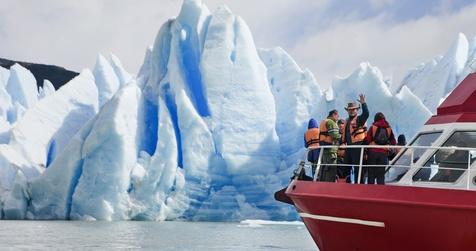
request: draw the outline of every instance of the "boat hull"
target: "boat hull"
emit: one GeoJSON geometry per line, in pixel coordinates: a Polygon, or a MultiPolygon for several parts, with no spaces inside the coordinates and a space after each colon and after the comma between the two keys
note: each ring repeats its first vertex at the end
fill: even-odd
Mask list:
{"type": "Polygon", "coordinates": [[[337,183],[297,181],[291,182],[286,191],[286,195],[290,197],[315,242],[321,251],[356,250],[465,250],[476,250],[476,192],[459,190],[396,186],[362,185],[337,183]]]}

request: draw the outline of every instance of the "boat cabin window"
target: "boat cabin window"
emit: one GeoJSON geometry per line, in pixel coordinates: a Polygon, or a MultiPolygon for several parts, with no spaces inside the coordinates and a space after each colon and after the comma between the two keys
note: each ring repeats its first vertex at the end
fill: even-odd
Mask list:
{"type": "MultiPolygon", "coordinates": [[[[421,168],[413,177],[413,181],[447,182],[456,182],[461,175],[468,169],[468,151],[452,149],[441,149],[436,151],[424,165],[425,168],[421,168]]],[[[442,146],[447,147],[467,147],[472,148],[476,147],[476,132],[464,131],[455,132],[442,146]]],[[[470,161],[472,164],[476,157],[476,153],[470,152],[470,161]]]]}
{"type": "MultiPolygon", "coordinates": [[[[403,176],[410,168],[411,150],[404,149],[402,154],[398,158],[396,161],[394,161],[391,167],[388,171],[386,175],[387,182],[395,182],[400,180],[403,176]]],[[[435,132],[428,132],[419,134],[410,144],[412,146],[431,146],[441,135],[443,131],[439,131],[435,132]]],[[[413,159],[413,163],[416,163],[426,150],[424,149],[413,149],[414,153],[413,159]]]]}

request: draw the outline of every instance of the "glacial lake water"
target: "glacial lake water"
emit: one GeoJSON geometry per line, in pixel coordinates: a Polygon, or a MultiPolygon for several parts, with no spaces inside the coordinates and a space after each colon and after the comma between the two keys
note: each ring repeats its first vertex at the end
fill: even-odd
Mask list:
{"type": "Polygon", "coordinates": [[[276,250],[283,251],[314,251],[318,249],[303,224],[295,222],[271,222],[249,221],[230,223],[191,222],[138,222],[134,221],[114,222],[47,221],[0,221],[0,250],[162,250],[166,251],[179,250],[195,251],[208,250],[227,250],[260,251],[276,250]]]}

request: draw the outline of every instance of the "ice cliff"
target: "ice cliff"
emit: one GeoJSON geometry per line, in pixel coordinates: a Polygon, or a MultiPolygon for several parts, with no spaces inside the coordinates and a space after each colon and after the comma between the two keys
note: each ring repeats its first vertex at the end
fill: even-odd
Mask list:
{"type": "Polygon", "coordinates": [[[359,93],[366,93],[371,116],[378,111],[384,112],[397,133],[413,136],[430,116],[430,109],[453,88],[468,70],[468,59],[462,60],[466,52],[474,57],[475,43],[464,47],[464,36],[460,36],[457,44],[446,54],[447,59],[438,69],[411,71],[396,93],[390,90],[379,69],[365,62],[346,78],[336,77],[329,89],[323,90],[309,70],[303,69],[282,49],[257,49],[247,24],[223,5],[212,12],[199,0],[185,0],[179,15],[163,24],[152,46],[146,52],[144,62],[137,76],[130,75],[114,55],[108,59],[100,55],[93,70],[86,70],[57,91],[47,82],[38,92],[32,74],[18,65],[9,70],[0,68],[0,204],[3,219],[146,220],[171,220],[176,219],[226,221],[254,218],[275,220],[280,219],[295,219],[297,215],[292,208],[274,201],[273,193],[287,183],[292,169],[303,155],[303,134],[309,118],[323,119],[331,109],[338,109],[343,116],[346,103],[355,100],[359,93]],[[429,85],[442,70],[432,96],[423,96],[416,82],[429,85]]]}

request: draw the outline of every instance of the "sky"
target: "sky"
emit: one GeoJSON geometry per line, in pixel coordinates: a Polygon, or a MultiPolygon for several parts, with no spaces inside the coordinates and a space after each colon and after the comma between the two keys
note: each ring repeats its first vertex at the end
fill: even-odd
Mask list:
{"type": "MultiPolygon", "coordinates": [[[[321,86],[328,87],[335,75],[344,77],[352,73],[361,62],[367,61],[380,68],[385,77],[398,84],[407,71],[444,53],[456,39],[458,33],[463,32],[469,39],[476,36],[476,0],[259,0],[202,0],[212,11],[222,4],[226,4],[237,15],[241,16],[249,25],[258,48],[283,47],[301,67],[310,69],[321,86]]],[[[161,25],[170,18],[178,15],[183,0],[0,0],[0,57],[15,60],[58,65],[76,71],[93,67],[99,52],[106,55],[112,53],[118,56],[127,70],[135,75],[142,64],[146,48],[151,45],[161,25]]]]}

